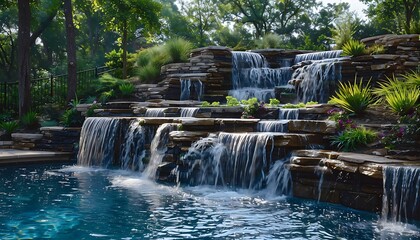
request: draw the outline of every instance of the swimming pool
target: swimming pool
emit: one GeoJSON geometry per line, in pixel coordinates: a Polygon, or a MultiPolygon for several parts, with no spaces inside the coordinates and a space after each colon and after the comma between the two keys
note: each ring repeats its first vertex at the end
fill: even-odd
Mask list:
{"type": "Polygon", "coordinates": [[[40,166],[0,168],[0,239],[32,238],[39,239],[175,239],[197,238],[202,239],[384,239],[392,238],[399,239],[420,239],[419,222],[408,225],[381,222],[376,214],[352,210],[336,205],[282,196],[273,196],[264,191],[254,192],[225,189],[211,186],[179,187],[159,184],[142,177],[140,173],[127,171],[56,165],[57,166],[40,166]]]}

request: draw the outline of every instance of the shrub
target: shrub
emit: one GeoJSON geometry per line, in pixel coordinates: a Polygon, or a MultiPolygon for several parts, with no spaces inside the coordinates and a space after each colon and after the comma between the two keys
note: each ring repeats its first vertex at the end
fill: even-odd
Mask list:
{"type": "Polygon", "coordinates": [[[80,113],[80,112],[75,109],[76,108],[70,108],[72,109],[67,109],[63,114],[61,120],[61,122],[64,126],[69,127],[78,127],[82,126],[83,122],[83,118],[80,113]]]}
{"type": "Polygon", "coordinates": [[[208,101],[204,101],[201,103],[201,107],[209,107],[211,105],[208,101]]]}
{"type": "Polygon", "coordinates": [[[97,91],[97,93],[101,94],[100,93],[116,89],[118,89],[118,87],[124,83],[124,80],[114,77],[109,74],[105,73],[99,79],[99,85],[97,91]]]}
{"type": "Polygon", "coordinates": [[[309,106],[318,104],[318,102],[316,101],[310,101],[306,103],[306,106],[309,106]]]}
{"type": "Polygon", "coordinates": [[[211,103],[212,108],[213,107],[217,107],[220,106],[220,102],[215,102],[217,101],[211,103]]]}
{"type": "Polygon", "coordinates": [[[107,102],[107,101],[115,96],[114,91],[115,90],[108,90],[110,91],[102,92],[99,98],[100,102],[103,103],[107,102]]]}
{"type": "Polygon", "coordinates": [[[335,23],[333,29],[331,29],[332,35],[333,35],[332,39],[335,43],[336,44],[335,49],[342,49],[343,45],[353,38],[353,36],[358,25],[357,19],[356,19],[350,14],[346,14],[343,16],[338,18],[335,23]]]}
{"type": "Polygon", "coordinates": [[[138,69],[138,75],[140,79],[143,83],[151,83],[156,82],[160,75],[160,66],[151,64],[149,64],[145,66],[138,69]]]}
{"type": "Polygon", "coordinates": [[[120,92],[122,97],[128,97],[132,95],[133,94],[135,90],[135,86],[131,83],[124,83],[120,85],[119,84],[118,90],[119,88],[119,92],[120,92]]]}
{"type": "Polygon", "coordinates": [[[267,113],[264,102],[259,103],[257,98],[251,98],[247,100],[242,100],[241,103],[245,105],[244,110],[244,111],[242,114],[241,118],[249,119],[250,118],[256,118],[261,117],[267,113]]]}
{"type": "Polygon", "coordinates": [[[227,104],[226,102],[227,106],[237,106],[239,105],[239,101],[235,98],[231,96],[226,96],[227,104]]]}
{"type": "MultiPolygon", "coordinates": [[[[122,75],[123,59],[122,61],[123,51],[124,50],[120,49],[117,51],[115,49],[105,54],[105,57],[108,61],[104,64],[111,69],[116,69],[115,74],[117,76],[121,77],[122,75]]],[[[132,75],[131,69],[132,71],[135,61],[135,59],[134,54],[127,53],[127,65],[128,75],[132,75]]]]}
{"type": "Polygon", "coordinates": [[[188,59],[190,54],[193,47],[192,43],[181,38],[176,38],[169,40],[165,43],[164,48],[164,50],[170,60],[171,64],[172,63],[186,62],[188,59]]]}
{"type": "Polygon", "coordinates": [[[275,98],[271,98],[270,100],[269,98],[269,105],[272,106],[277,106],[281,103],[280,102],[279,100],[275,98]]]}
{"type": "Polygon", "coordinates": [[[364,55],[367,53],[366,50],[366,45],[363,43],[359,41],[355,40],[349,40],[348,42],[344,44],[342,48],[344,57],[345,56],[352,56],[354,57],[364,55]]]}
{"type": "Polygon", "coordinates": [[[413,71],[409,73],[403,75],[403,79],[409,84],[418,88],[420,88],[420,72],[413,71]]]}
{"type": "Polygon", "coordinates": [[[372,55],[378,54],[382,54],[385,53],[385,47],[382,45],[375,44],[367,48],[366,52],[372,55]]]}
{"type": "Polygon", "coordinates": [[[378,82],[379,87],[373,89],[373,93],[378,96],[381,97],[385,97],[389,92],[393,92],[394,90],[402,85],[405,85],[406,83],[400,80],[399,80],[394,76],[391,78],[387,78],[387,81],[385,82],[378,82]]]}
{"type": "Polygon", "coordinates": [[[288,103],[282,106],[282,108],[289,109],[301,108],[305,108],[306,106],[306,104],[305,104],[301,102],[302,103],[294,104],[288,103]]]}
{"type": "Polygon", "coordinates": [[[39,126],[39,122],[38,118],[37,113],[33,111],[29,111],[29,112],[22,116],[20,120],[21,123],[24,128],[30,129],[34,129],[38,127],[39,126]]]}
{"type": "Polygon", "coordinates": [[[257,47],[261,49],[275,48],[279,48],[283,45],[282,44],[283,41],[281,36],[277,34],[270,33],[265,35],[264,36],[260,41],[257,41],[257,47]]]}
{"type": "Polygon", "coordinates": [[[17,121],[9,121],[7,122],[0,122],[0,129],[4,130],[6,133],[10,135],[12,133],[16,131],[19,127],[19,125],[17,121]]]}
{"type": "Polygon", "coordinates": [[[359,127],[357,128],[349,128],[345,130],[338,135],[333,139],[332,144],[337,146],[340,150],[349,151],[355,150],[356,148],[367,145],[375,140],[377,136],[376,132],[367,129],[363,127],[359,127]]]}
{"type": "Polygon", "coordinates": [[[360,114],[364,112],[369,105],[375,102],[375,99],[369,86],[369,81],[366,87],[362,87],[362,80],[360,80],[358,84],[356,79],[353,84],[351,83],[340,83],[338,91],[336,91],[336,96],[331,97],[331,102],[339,106],[347,111],[351,113],[360,114]]]}
{"type": "Polygon", "coordinates": [[[394,87],[393,91],[387,91],[385,97],[385,99],[388,104],[394,112],[395,112],[401,116],[411,113],[417,105],[417,101],[419,100],[420,94],[420,89],[411,87],[408,85],[406,85],[401,84],[394,87]]]}

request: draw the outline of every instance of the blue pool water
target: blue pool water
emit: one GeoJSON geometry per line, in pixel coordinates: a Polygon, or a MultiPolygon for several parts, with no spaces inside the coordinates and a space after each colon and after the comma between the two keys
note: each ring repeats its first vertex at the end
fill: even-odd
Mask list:
{"type": "Polygon", "coordinates": [[[378,215],[353,210],[335,205],[319,203],[312,201],[280,196],[274,197],[264,191],[256,192],[236,191],[207,186],[189,187],[168,186],[155,183],[142,177],[140,173],[114,170],[106,170],[72,166],[33,166],[24,168],[18,167],[0,168],[0,239],[117,239],[184,239],[188,238],[211,239],[420,239],[419,224],[410,225],[380,222],[378,215]]]}

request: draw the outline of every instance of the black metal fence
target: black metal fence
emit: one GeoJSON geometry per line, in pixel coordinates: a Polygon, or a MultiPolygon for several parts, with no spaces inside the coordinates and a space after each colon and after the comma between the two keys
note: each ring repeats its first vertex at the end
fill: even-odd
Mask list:
{"type": "MultiPolygon", "coordinates": [[[[46,104],[53,104],[66,105],[67,85],[67,74],[61,75],[50,75],[49,77],[33,79],[31,81],[32,109],[37,110],[46,104]]],[[[0,82],[0,113],[7,112],[18,112],[19,95],[18,92],[18,82],[0,82]]],[[[77,94],[85,92],[92,86],[99,76],[105,73],[109,73],[115,70],[104,66],[77,72],[77,94]]]]}

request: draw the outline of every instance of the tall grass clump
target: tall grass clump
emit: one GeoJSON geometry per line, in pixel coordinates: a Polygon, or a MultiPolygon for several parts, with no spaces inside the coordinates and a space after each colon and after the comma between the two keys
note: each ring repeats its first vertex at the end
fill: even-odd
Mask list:
{"type": "Polygon", "coordinates": [[[406,115],[414,111],[415,107],[418,105],[417,103],[420,97],[420,89],[414,88],[409,85],[400,84],[396,86],[392,91],[388,91],[385,96],[386,101],[393,111],[401,116],[406,115]]]}
{"type": "Polygon", "coordinates": [[[408,73],[407,73],[402,76],[405,81],[412,86],[420,89],[420,71],[413,71],[408,73]]]}
{"type": "Polygon", "coordinates": [[[347,43],[344,44],[342,48],[344,57],[345,56],[352,56],[354,57],[364,55],[367,53],[365,44],[359,41],[350,39],[347,43]]]}
{"type": "Polygon", "coordinates": [[[359,25],[357,19],[355,19],[351,13],[349,13],[337,19],[335,23],[334,24],[334,28],[331,29],[332,34],[332,38],[331,38],[335,43],[335,49],[339,50],[340,49],[349,41],[353,39],[353,35],[355,34],[357,26],[359,25]]]}
{"type": "Polygon", "coordinates": [[[120,92],[122,97],[129,97],[133,94],[135,90],[135,86],[131,83],[127,82],[128,83],[124,83],[120,85],[118,89],[119,89],[119,93],[120,92]]]}
{"type": "Polygon", "coordinates": [[[361,146],[365,146],[370,143],[374,141],[377,137],[377,133],[371,130],[367,129],[363,127],[359,127],[355,128],[347,129],[346,130],[342,132],[333,139],[332,144],[337,146],[340,150],[349,151],[355,150],[357,148],[361,146]]]}
{"type": "Polygon", "coordinates": [[[29,129],[34,129],[38,127],[39,126],[39,122],[38,115],[35,111],[30,111],[21,117],[20,121],[23,127],[29,129]]]}
{"type": "Polygon", "coordinates": [[[168,40],[165,44],[163,48],[164,52],[168,55],[169,62],[172,63],[177,63],[184,62],[188,61],[189,56],[193,47],[192,43],[181,38],[173,38],[175,39],[168,40]]]}
{"type": "Polygon", "coordinates": [[[369,85],[369,81],[365,87],[362,84],[362,78],[358,83],[356,79],[353,83],[340,83],[338,91],[336,91],[335,96],[331,97],[331,103],[335,104],[339,106],[345,110],[350,113],[359,114],[363,113],[369,105],[375,103],[375,98],[369,85]]]}
{"type": "Polygon", "coordinates": [[[258,48],[263,49],[275,48],[279,48],[282,46],[283,40],[281,36],[277,34],[271,33],[264,35],[262,39],[257,41],[256,44],[258,48]]]}

